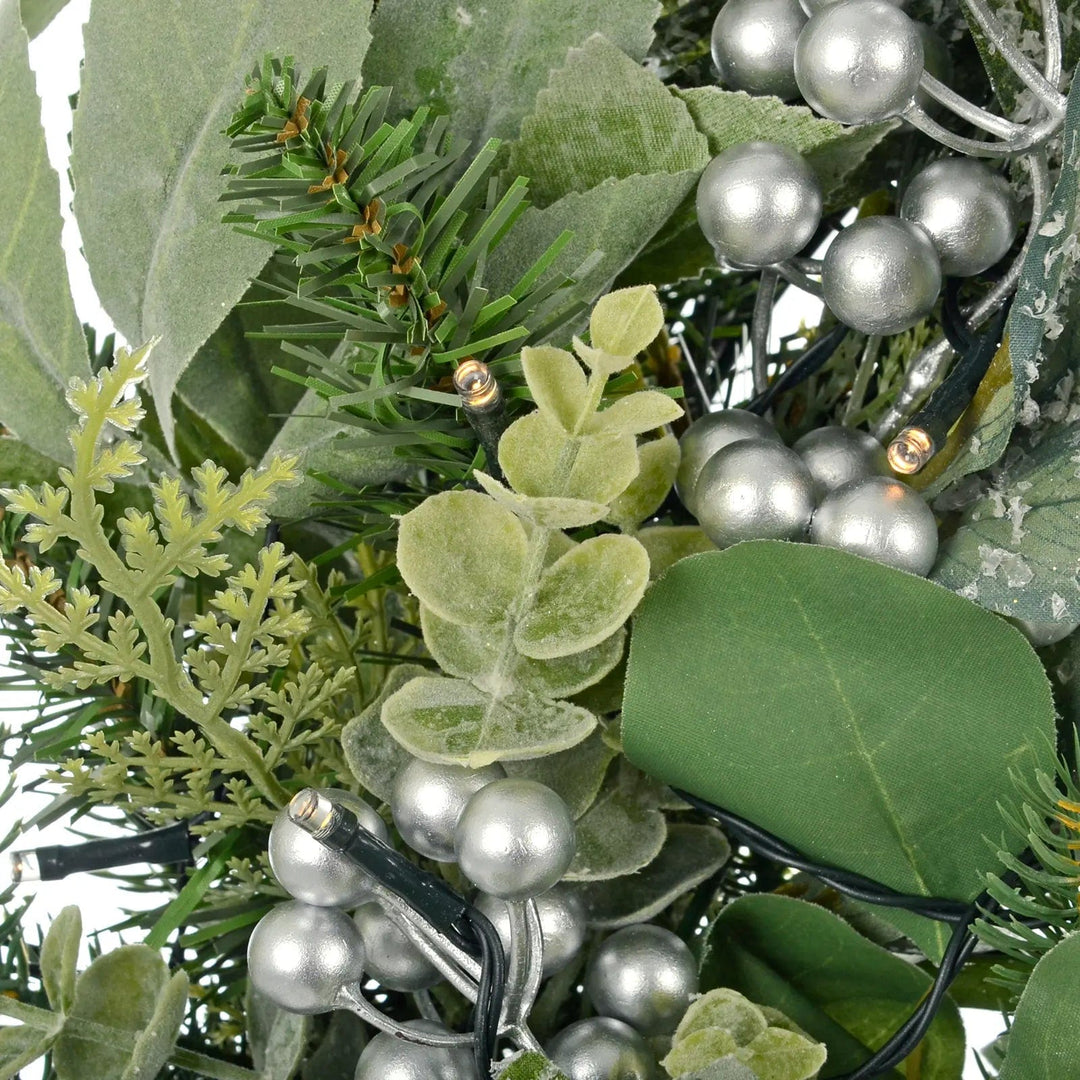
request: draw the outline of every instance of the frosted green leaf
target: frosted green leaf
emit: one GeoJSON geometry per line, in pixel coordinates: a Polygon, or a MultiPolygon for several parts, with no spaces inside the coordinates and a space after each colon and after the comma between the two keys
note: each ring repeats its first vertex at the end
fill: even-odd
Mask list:
{"type": "Polygon", "coordinates": [[[568,497],[605,504],[624,490],[637,474],[638,462],[634,436],[618,434],[591,435],[575,438],[567,435],[559,425],[539,410],[517,420],[504,432],[499,444],[499,463],[507,480],[519,493],[533,497],[568,497]]]}
{"type": "Polygon", "coordinates": [[[522,370],[537,407],[546,413],[569,433],[574,431],[584,406],[587,382],[585,374],[576,358],[568,351],[550,346],[525,347],[521,353],[522,370]]]}
{"type": "Polygon", "coordinates": [[[331,1015],[328,1026],[317,1048],[307,1056],[300,1074],[303,1080],[354,1080],[355,1065],[368,1040],[368,1030],[365,1024],[354,1014],[338,1009],[331,1015]]]}
{"type": "Polygon", "coordinates": [[[731,1055],[719,1059],[707,1066],[687,1076],[685,1080],[756,1080],[756,1074],[747,1066],[731,1055]]]}
{"type": "Polygon", "coordinates": [[[261,1075],[259,1080],[290,1080],[295,1074],[305,1054],[311,1023],[309,1016],[288,1012],[280,1008],[253,988],[249,981],[249,991],[245,1001],[248,1041],[253,1063],[261,1075]]]}
{"type": "MultiPolygon", "coordinates": [[[[56,1037],[56,1032],[48,1031],[25,1025],[0,1027],[0,1079],[8,1080],[19,1075],[20,1070],[48,1052],[56,1037]]],[[[61,1018],[57,1017],[57,1028],[61,1018]]]]}
{"type": "Polygon", "coordinates": [[[632,537],[609,534],[587,539],[545,570],[541,578],[535,601],[515,630],[515,644],[523,654],[541,660],[564,656],[596,645],[610,636],[625,622],[639,602],[648,582],[649,563],[645,550],[632,537]]]}
{"type": "Polygon", "coordinates": [[[739,1046],[735,1039],[729,1032],[718,1027],[713,1027],[694,1031],[681,1041],[675,1043],[672,1049],[660,1063],[671,1077],[680,1077],[686,1074],[705,1067],[717,1059],[733,1052],[739,1046]]]}
{"type": "Polygon", "coordinates": [[[227,19],[215,0],[190,0],[156,10],[153,18],[132,18],[129,0],[95,0],[93,15],[85,30],[86,64],[74,122],[72,168],[75,180],[75,208],[93,281],[107,311],[127,341],[140,341],[162,334],[151,373],[151,386],[166,443],[174,447],[173,392],[190,359],[242,296],[268,258],[264,245],[220,225],[221,171],[229,161],[229,141],[224,132],[251,66],[267,53],[294,56],[297,66],[308,73],[325,64],[338,79],[357,78],[370,37],[366,26],[371,5],[365,0],[311,0],[301,20],[289,6],[267,0],[249,0],[231,8],[227,19]],[[116,109],[118,101],[139,101],[140,109],[116,109]],[[117,183],[117,162],[124,162],[124,183],[117,183]]]}
{"type": "Polygon", "coordinates": [[[582,708],[516,690],[497,698],[462,680],[421,677],[409,682],[387,700],[382,709],[382,723],[411,754],[429,761],[458,764],[478,768],[498,760],[540,757],[573,746],[586,737],[596,725],[596,717],[582,708]]]}
{"type": "MultiPolygon", "coordinates": [[[[546,206],[569,192],[583,192],[610,178],[622,179],[635,174],[659,174],[702,169],[708,161],[707,141],[696,128],[686,106],[665,87],[659,77],[602,36],[595,36],[568,53],[564,66],[553,72],[547,86],[537,95],[535,111],[522,122],[520,139],[511,147],[510,170],[531,177],[530,192],[538,205],[546,206]]],[[[609,346],[593,341],[601,349],[609,346]]]]}
{"type": "Polygon", "coordinates": [[[699,526],[651,526],[641,530],[636,537],[645,548],[650,558],[650,576],[652,580],[659,577],[678,561],[688,556],[716,550],[715,546],[708,538],[699,526]]]}
{"type": "Polygon", "coordinates": [[[516,494],[494,479],[481,471],[475,471],[474,476],[484,491],[504,507],[519,517],[543,528],[555,530],[575,529],[594,523],[606,514],[608,508],[603,504],[580,499],[553,497],[535,497],[516,494]]]}
{"type": "Polygon", "coordinates": [[[622,627],[598,645],[564,657],[540,661],[521,655],[509,640],[509,624],[474,627],[461,626],[440,618],[421,604],[421,624],[426,645],[439,666],[448,674],[468,679],[487,692],[496,693],[513,686],[549,698],[568,697],[596,683],[617,665],[622,658],[626,635],[622,627]]]}
{"type": "Polygon", "coordinates": [[[51,925],[42,945],[40,956],[41,979],[50,1004],[55,1011],[65,1013],[71,1008],[75,996],[76,968],[82,933],[81,913],[77,906],[72,905],[64,908],[56,917],[51,925]]]}
{"type": "Polygon", "coordinates": [[[603,881],[634,873],[646,866],[659,854],[666,836],[666,819],[660,811],[642,804],[635,792],[611,783],[584,816],[578,820],[576,828],[577,846],[575,856],[563,879],[567,881],[603,881]]]}
{"type": "Polygon", "coordinates": [[[605,742],[599,731],[594,731],[588,738],[570,749],[543,757],[524,761],[508,761],[503,763],[508,775],[534,779],[555,790],[567,804],[575,820],[581,817],[593,804],[602,786],[609,766],[617,752],[605,742]]]}
{"type": "Polygon", "coordinates": [[[410,590],[441,617],[463,625],[499,624],[516,598],[524,569],[528,541],[524,528],[515,515],[484,494],[470,491],[447,491],[433,495],[401,518],[397,552],[398,568],[410,590]]]}
{"type": "Polygon", "coordinates": [[[683,415],[683,407],[666,394],[655,390],[638,391],[616,401],[612,405],[587,420],[585,430],[591,433],[621,432],[636,435],[644,434],[673,422],[683,415]]]}
{"type": "Polygon", "coordinates": [[[796,1033],[782,1028],[770,1028],[759,1035],[747,1046],[736,1049],[734,1056],[748,1065],[760,1080],[809,1080],[817,1075],[827,1056],[826,1046],[811,1041],[796,1033]]]}
{"type": "Polygon", "coordinates": [[[746,1045],[766,1030],[769,1025],[761,1009],[738,991],[725,987],[719,987],[709,991],[692,1002],[680,1022],[673,1036],[673,1043],[677,1044],[700,1030],[710,1028],[720,1028],[728,1032],[738,1046],[746,1045]]]}
{"type": "Polygon", "coordinates": [[[71,376],[89,377],[90,372],[84,336],[70,294],[65,260],[60,241],[61,227],[59,182],[48,160],[44,133],[40,124],[40,103],[28,59],[27,37],[22,28],[18,0],[4,0],[0,5],[0,114],[5,117],[4,150],[0,160],[0,384],[5,388],[0,398],[0,422],[16,434],[29,448],[60,462],[70,463],[73,454],[66,437],[72,418],[65,402],[65,390],[71,376]]]}
{"type": "Polygon", "coordinates": [[[56,15],[67,5],[68,0],[21,0],[20,7],[21,21],[31,41],[48,26],[56,15]]]}
{"type": "MultiPolygon", "coordinates": [[[[637,476],[620,496],[611,501],[606,518],[624,528],[633,528],[656,512],[672,488],[680,461],[679,441],[670,433],[657,440],[651,440],[638,447],[639,471],[637,476]]],[[[659,575],[652,567],[652,556],[650,552],[650,578],[659,575]]]]}
{"type": "Polygon", "coordinates": [[[493,1074],[497,1080],[566,1080],[564,1074],[542,1054],[530,1051],[513,1055],[493,1065],[493,1074]]]}
{"type": "MultiPolygon", "coordinates": [[[[650,286],[635,286],[611,292],[600,298],[590,315],[590,340],[593,347],[613,356],[632,357],[646,349],[663,329],[663,309],[657,297],[655,288],[650,286]]],[[[658,409],[667,409],[675,403],[668,399],[669,404],[652,406],[658,409]]],[[[646,401],[654,400],[648,395],[635,394],[633,398],[642,398],[646,401]]],[[[637,434],[650,429],[638,427],[632,433],[637,434]]],[[[681,408],[675,407],[680,410],[674,415],[681,415],[681,408]]]]}
{"type": "MultiPolygon", "coordinates": [[[[155,1009],[150,1021],[139,1035],[121,1080],[155,1080],[172,1052],[187,1009],[189,985],[187,973],[181,970],[176,972],[165,986],[158,998],[155,1009]]],[[[282,1073],[281,1080],[288,1080],[282,1073]]],[[[270,1076],[266,1080],[276,1080],[270,1076]]]]}

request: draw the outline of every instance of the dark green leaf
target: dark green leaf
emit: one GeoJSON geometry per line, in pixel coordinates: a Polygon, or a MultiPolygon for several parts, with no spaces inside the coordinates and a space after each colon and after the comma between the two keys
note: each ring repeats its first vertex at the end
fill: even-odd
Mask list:
{"type": "Polygon", "coordinates": [[[20,0],[20,12],[22,24],[31,40],[44,30],[67,4],[70,0],[20,0]]]}
{"type": "Polygon", "coordinates": [[[317,1048],[307,1059],[301,1070],[302,1080],[354,1080],[357,1061],[368,1039],[367,1030],[363,1022],[352,1013],[340,1010],[332,1013],[326,1031],[317,1048]]]}
{"type": "Polygon", "coordinates": [[[296,1073],[304,1056],[310,1029],[310,1017],[282,1010],[262,994],[258,993],[249,983],[246,1008],[249,1042],[254,1065],[260,1072],[263,1080],[290,1080],[296,1073]]]}

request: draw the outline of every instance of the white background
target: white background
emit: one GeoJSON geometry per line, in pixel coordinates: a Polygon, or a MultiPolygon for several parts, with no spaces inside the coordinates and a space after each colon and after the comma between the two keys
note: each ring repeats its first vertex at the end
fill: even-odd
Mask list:
{"type": "MultiPolygon", "coordinates": [[[[31,64],[36,72],[50,159],[60,178],[61,208],[65,218],[63,237],[76,308],[81,319],[97,328],[100,336],[114,329],[96,296],[79,245],[78,232],[70,213],[71,191],[67,176],[71,114],[68,97],[78,89],[80,60],[82,56],[82,27],[89,15],[90,0],[73,0],[31,45],[31,64]]],[[[153,906],[148,899],[122,891],[115,883],[94,875],[85,874],[62,881],[22,887],[37,894],[27,916],[31,926],[46,927],[55,914],[67,903],[78,903],[82,910],[84,926],[88,931],[100,930],[120,920],[124,911],[153,906]]],[[[995,1013],[965,1009],[964,1018],[970,1042],[976,1047],[987,1045],[1002,1029],[1001,1017],[995,1013]]],[[[14,820],[29,818],[48,801],[44,796],[21,795],[0,809],[0,835],[4,835],[14,820]]],[[[20,846],[26,848],[77,840],[59,823],[28,835],[20,846]]],[[[33,712],[34,700],[8,693],[1,703],[17,710],[4,715],[5,727],[15,728],[33,712]]],[[[795,329],[801,316],[812,325],[818,314],[812,304],[791,313],[787,325],[774,325],[774,336],[795,329]]],[[[964,1080],[978,1080],[981,1076],[970,1049],[964,1080]]],[[[117,934],[102,933],[101,945],[108,949],[118,942],[117,934]]],[[[20,769],[19,780],[23,785],[35,775],[31,768],[20,769]]],[[[123,183],[124,162],[117,162],[117,183],[123,183]]],[[[32,1069],[23,1071],[28,1079],[32,1069]]],[[[7,777],[0,777],[1,788],[7,777]]]]}

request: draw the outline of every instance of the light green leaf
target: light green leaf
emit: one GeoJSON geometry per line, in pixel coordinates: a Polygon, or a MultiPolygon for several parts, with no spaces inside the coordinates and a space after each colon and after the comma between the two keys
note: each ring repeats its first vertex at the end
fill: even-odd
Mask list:
{"type": "Polygon", "coordinates": [[[189,985],[187,973],[181,970],[176,972],[166,984],[158,998],[155,1010],[149,1022],[139,1035],[130,1059],[120,1080],[155,1080],[173,1050],[187,1007],[189,985]]]}
{"type": "Polygon", "coordinates": [[[69,0],[20,0],[20,12],[22,24],[28,36],[31,40],[38,36],[52,21],[59,12],[66,6],[69,0]]]}
{"type": "Polygon", "coordinates": [[[364,65],[364,85],[387,85],[395,87],[396,109],[403,114],[425,103],[451,116],[451,131],[472,141],[474,151],[490,137],[507,139],[516,136],[521,119],[532,107],[535,96],[547,82],[550,69],[563,63],[569,47],[582,44],[592,33],[601,33],[635,60],[642,61],[653,37],[652,26],[661,9],[656,0],[488,0],[482,4],[464,0],[382,0],[371,22],[374,44],[364,65]]]}
{"type": "Polygon", "coordinates": [[[342,1009],[332,1013],[326,1032],[319,1045],[304,1063],[301,1073],[303,1080],[354,1080],[356,1063],[368,1039],[366,1026],[357,1016],[342,1009]]]}
{"type": "MultiPolygon", "coordinates": [[[[624,750],[634,764],[676,788],[690,791],[758,824],[816,860],[859,872],[905,893],[970,901],[981,891],[993,854],[966,838],[1000,833],[997,803],[1009,796],[1009,770],[1053,769],[1054,710],[1043,666],[1021,635],[1001,620],[928,581],[836,550],[809,545],[756,541],[680,561],[651,589],[635,619],[622,719],[624,750]],[[687,666],[684,655],[688,640],[710,663],[687,666]],[[777,799],[776,791],[798,791],[798,798],[777,799]],[[784,677],[777,674],[777,657],[784,657],[784,677]]],[[[891,910],[888,920],[912,936],[931,957],[939,960],[949,932],[943,924],[891,910]]]]}
{"type": "Polygon", "coordinates": [[[570,749],[542,757],[525,761],[506,761],[504,766],[508,775],[533,779],[555,790],[568,806],[575,820],[580,819],[593,804],[602,786],[609,766],[617,752],[605,742],[600,731],[595,731],[583,741],[570,749]]]}
{"type": "Polygon", "coordinates": [[[666,837],[666,819],[662,813],[641,800],[634,790],[622,786],[611,782],[576,825],[577,849],[573,860],[563,879],[567,881],[604,881],[639,871],[657,858],[666,837]]]}
{"type": "Polygon", "coordinates": [[[661,391],[647,390],[636,392],[618,400],[606,409],[596,414],[587,422],[586,430],[590,432],[644,434],[673,422],[683,415],[683,407],[661,391]]]}
{"type": "Polygon", "coordinates": [[[710,1028],[721,1028],[732,1036],[734,1046],[747,1045],[759,1035],[765,1032],[769,1024],[762,1010],[738,991],[723,986],[708,991],[692,1002],[680,1022],[673,1036],[673,1044],[677,1045],[696,1032],[710,1028]]]}
{"type": "MultiPolygon", "coordinates": [[[[606,519],[627,529],[633,528],[656,512],[664,501],[673,486],[680,460],[679,441],[669,432],[661,438],[648,441],[638,447],[639,473],[624,492],[611,502],[606,519]]],[[[652,553],[645,546],[650,555],[650,577],[659,576],[652,565],[652,553]]]]}
{"type": "Polygon", "coordinates": [[[74,124],[72,167],[76,188],[75,208],[95,288],[118,328],[130,342],[163,336],[151,367],[150,382],[167,445],[175,446],[171,396],[191,358],[236,303],[267,260],[266,248],[257,240],[234,233],[220,224],[221,171],[230,159],[225,127],[243,92],[244,77],[265,53],[289,54],[306,73],[326,64],[337,78],[357,78],[369,40],[367,22],[371,5],[363,0],[311,0],[301,20],[291,8],[265,0],[244,0],[223,20],[221,6],[211,0],[193,0],[156,11],[154,18],[132,18],[128,0],[97,0],[85,32],[86,62],[74,124]],[[138,101],[138,109],[116,109],[117,101],[138,101]],[[118,161],[125,163],[123,183],[117,183],[118,161]]]}
{"type": "Polygon", "coordinates": [[[671,1050],[660,1063],[671,1077],[680,1077],[706,1067],[714,1061],[731,1053],[737,1049],[738,1045],[735,1039],[729,1032],[718,1027],[710,1027],[695,1031],[682,1040],[674,1044],[671,1050]]]}
{"type": "Polygon", "coordinates": [[[37,452],[21,440],[9,435],[0,435],[0,476],[5,486],[16,487],[23,484],[35,487],[45,482],[49,482],[56,486],[60,463],[53,459],[37,452]]]}
{"type": "Polygon", "coordinates": [[[283,1011],[262,994],[258,993],[250,984],[245,1009],[248,1027],[248,1039],[254,1066],[261,1074],[261,1080],[290,1080],[296,1073],[304,1056],[311,1025],[309,1016],[283,1011]]]}
{"type": "Polygon", "coordinates": [[[493,1067],[496,1080],[566,1080],[564,1074],[543,1055],[532,1051],[517,1054],[502,1060],[493,1067]]]}
{"type": "Polygon", "coordinates": [[[486,495],[471,491],[446,491],[432,496],[401,518],[397,552],[397,565],[409,589],[439,616],[457,624],[474,626],[500,624],[516,599],[525,564],[528,537],[518,517],[486,495]]]}
{"type": "MultiPolygon", "coordinates": [[[[607,293],[595,304],[590,317],[590,338],[592,346],[614,357],[632,357],[646,349],[661,331],[664,323],[663,309],[657,297],[655,287],[635,286],[607,293]]],[[[683,412],[670,398],[664,403],[655,402],[656,391],[631,396],[624,402],[641,402],[631,414],[639,419],[648,412],[670,412],[673,405],[678,410],[672,418],[683,412]]],[[[611,427],[617,430],[632,430],[613,420],[606,425],[601,419],[600,429],[611,427]]],[[[631,433],[639,434],[661,424],[650,424],[649,428],[635,427],[631,433]]],[[[617,402],[624,411],[632,407],[622,402],[617,402]]]]}
{"type": "Polygon", "coordinates": [[[25,1025],[0,1027],[0,1080],[10,1080],[18,1075],[21,1070],[48,1052],[56,1037],[56,1033],[25,1025]]]}
{"type": "Polygon", "coordinates": [[[695,554],[716,550],[715,546],[708,538],[699,526],[651,526],[642,530],[635,535],[649,554],[651,579],[657,579],[679,560],[695,554]]]}
{"type": "Polygon", "coordinates": [[[584,407],[587,381],[585,374],[576,358],[568,351],[550,346],[524,347],[521,356],[523,373],[537,407],[546,413],[569,433],[574,431],[584,407]]]}
{"type": "Polygon", "coordinates": [[[516,494],[482,471],[475,471],[474,476],[484,491],[504,507],[519,517],[545,529],[560,530],[580,528],[595,522],[606,514],[608,508],[603,504],[580,499],[553,497],[536,497],[516,494]]]}
{"type": "Polygon", "coordinates": [[[734,1056],[749,1066],[759,1080],[809,1080],[817,1075],[827,1056],[826,1048],[821,1044],[813,1042],[794,1032],[780,1028],[770,1028],[755,1038],[748,1046],[737,1049],[734,1056]]]}
{"type": "Polygon", "coordinates": [[[574,890],[585,905],[590,926],[612,929],[647,920],[662,912],[676,899],[711,877],[730,858],[730,846],[721,832],[709,826],[675,823],[668,826],[667,835],[659,854],[643,869],[620,882],[617,890],[606,883],[582,884],[574,890]]]}
{"type": "Polygon", "coordinates": [[[82,934],[82,924],[80,910],[76,905],[66,907],[56,916],[43,942],[40,955],[41,978],[49,1003],[55,1011],[65,1013],[70,1010],[75,995],[76,969],[82,934]]]}
{"type": "Polygon", "coordinates": [[[1080,969],[1080,934],[1074,934],[1059,943],[1038,962],[1020,999],[1009,1035],[1006,1057],[1000,1072],[1000,1080],[1080,1080],[1080,1057],[1076,1052],[1076,1031],[1078,980],[1080,969]]]}
{"type": "Polygon", "coordinates": [[[718,1060],[705,1068],[690,1074],[681,1080],[756,1080],[756,1074],[747,1066],[732,1056],[729,1056],[718,1060]]]}
{"type": "Polygon", "coordinates": [[[519,419],[508,427],[499,442],[499,463],[507,480],[519,493],[532,497],[568,497],[605,505],[624,490],[637,474],[638,461],[634,436],[621,434],[602,434],[571,437],[545,413],[538,410],[519,419]]]}
{"type": "Polygon", "coordinates": [[[48,160],[45,139],[40,123],[40,105],[28,59],[27,37],[20,24],[19,0],[0,0],[0,114],[6,117],[4,151],[0,161],[0,383],[5,389],[0,398],[0,423],[16,434],[29,448],[69,465],[73,455],[66,436],[72,417],[64,397],[68,382],[73,376],[88,378],[90,373],[84,336],[70,295],[66,265],[60,241],[61,227],[58,180],[48,160]]]}
{"type": "Polygon", "coordinates": [[[543,572],[534,603],[515,629],[514,643],[523,654],[541,660],[565,656],[598,644],[616,631],[631,614],[643,595],[648,581],[648,557],[644,548],[631,537],[607,534],[586,540],[558,560],[543,572]]]}
{"type": "Polygon", "coordinates": [[[382,723],[411,754],[429,761],[466,765],[476,769],[495,761],[541,757],[578,744],[596,725],[596,718],[584,709],[517,690],[495,697],[462,680],[422,677],[410,681],[387,700],[382,711],[382,723]]]}

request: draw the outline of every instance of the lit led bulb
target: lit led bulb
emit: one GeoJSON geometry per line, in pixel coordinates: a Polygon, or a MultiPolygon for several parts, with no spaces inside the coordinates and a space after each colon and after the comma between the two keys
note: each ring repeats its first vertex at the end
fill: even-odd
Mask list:
{"type": "Polygon", "coordinates": [[[500,388],[488,365],[472,357],[463,361],[453,373],[453,383],[466,409],[481,411],[486,411],[497,406],[501,400],[500,388]]]}
{"type": "Polygon", "coordinates": [[[919,472],[927,463],[935,452],[933,441],[926,431],[917,427],[909,427],[902,430],[890,444],[887,451],[888,462],[893,471],[902,475],[909,475],[919,472]]]}

